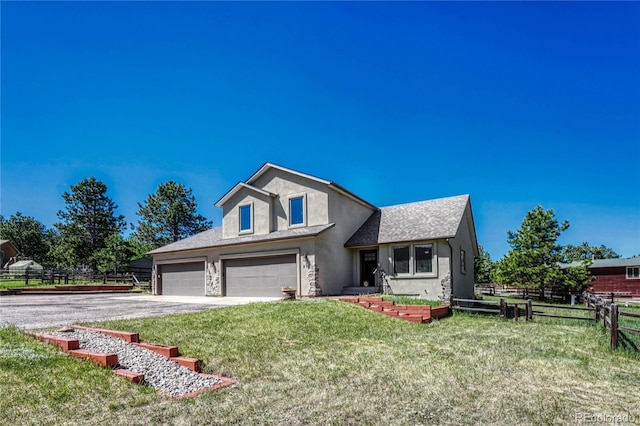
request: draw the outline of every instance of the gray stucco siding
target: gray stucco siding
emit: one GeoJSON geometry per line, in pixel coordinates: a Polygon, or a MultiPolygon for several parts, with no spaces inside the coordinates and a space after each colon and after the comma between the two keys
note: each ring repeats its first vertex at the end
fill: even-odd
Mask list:
{"type": "Polygon", "coordinates": [[[334,228],[320,235],[317,244],[319,273],[324,294],[340,294],[344,286],[354,286],[353,267],[351,250],[344,247],[346,241],[375,210],[371,207],[357,202],[334,190],[329,191],[328,205],[329,219],[336,220],[334,228]]]}
{"type": "Polygon", "coordinates": [[[223,238],[231,238],[246,234],[261,235],[268,234],[272,229],[272,201],[271,197],[243,188],[226,202],[223,207],[222,232],[223,238]],[[252,213],[252,231],[248,233],[246,232],[240,232],[240,226],[239,207],[245,205],[251,205],[252,213]]]}
{"type": "Polygon", "coordinates": [[[330,223],[328,212],[328,187],[324,184],[297,175],[289,174],[282,176],[283,172],[276,169],[271,169],[258,178],[253,184],[254,185],[264,190],[278,195],[274,202],[273,210],[275,230],[289,229],[289,206],[288,202],[290,197],[304,195],[305,199],[306,226],[312,226],[330,223]]]}
{"type": "Polygon", "coordinates": [[[474,257],[475,249],[470,231],[469,218],[470,210],[467,208],[460,224],[455,238],[449,240],[454,250],[453,257],[453,278],[454,296],[458,298],[473,298],[474,294],[474,284],[475,280],[474,273],[474,257]],[[463,272],[462,267],[460,250],[462,249],[465,251],[465,267],[463,272]]]}
{"type": "Polygon", "coordinates": [[[394,294],[416,296],[424,299],[435,300],[441,300],[443,292],[441,281],[449,272],[450,268],[449,262],[450,250],[445,240],[426,240],[422,241],[401,242],[389,244],[380,245],[380,257],[391,289],[394,294]],[[433,255],[433,263],[434,267],[432,273],[416,273],[413,270],[414,255],[413,250],[410,254],[411,270],[409,274],[393,275],[393,248],[399,246],[408,246],[412,247],[425,244],[432,244],[434,252],[433,255]]]}

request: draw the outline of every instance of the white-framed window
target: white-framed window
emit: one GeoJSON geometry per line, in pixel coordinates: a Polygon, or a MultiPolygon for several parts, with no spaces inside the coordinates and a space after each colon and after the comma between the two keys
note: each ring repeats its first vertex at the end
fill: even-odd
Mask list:
{"type": "Polygon", "coordinates": [[[636,266],[638,267],[627,267],[626,278],[629,279],[640,279],[640,266],[636,266]]]}
{"type": "Polygon", "coordinates": [[[306,196],[303,194],[289,197],[288,202],[289,206],[289,227],[306,226],[306,196]]]}
{"type": "Polygon", "coordinates": [[[251,233],[253,230],[253,208],[252,204],[239,205],[239,229],[240,233],[251,233]]]}
{"type": "Polygon", "coordinates": [[[466,274],[466,254],[465,250],[461,247],[460,248],[460,271],[462,274],[466,274]]]}
{"type": "Polygon", "coordinates": [[[392,247],[392,257],[394,275],[431,275],[435,273],[434,256],[434,245],[430,243],[420,243],[420,244],[396,246],[392,247]]]}

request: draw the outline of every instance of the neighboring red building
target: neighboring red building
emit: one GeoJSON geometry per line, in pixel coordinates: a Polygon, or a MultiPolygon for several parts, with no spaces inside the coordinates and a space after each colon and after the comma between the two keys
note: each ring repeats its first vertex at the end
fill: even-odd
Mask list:
{"type": "Polygon", "coordinates": [[[640,257],[626,259],[602,259],[594,260],[589,268],[591,275],[595,278],[590,287],[590,291],[598,293],[629,293],[633,295],[640,295],[640,257]]]}
{"type": "Polygon", "coordinates": [[[7,263],[13,258],[15,262],[15,259],[19,253],[15,246],[8,240],[0,240],[0,268],[4,268],[7,263]]]}

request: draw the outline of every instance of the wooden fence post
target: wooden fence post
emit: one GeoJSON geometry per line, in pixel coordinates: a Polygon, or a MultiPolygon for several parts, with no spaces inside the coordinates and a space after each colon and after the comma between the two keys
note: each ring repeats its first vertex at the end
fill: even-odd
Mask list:
{"type": "Polygon", "coordinates": [[[533,315],[532,304],[531,298],[527,300],[526,311],[526,320],[529,321],[533,319],[533,315]]]}
{"type": "Polygon", "coordinates": [[[595,321],[598,322],[600,318],[600,304],[601,303],[597,302],[595,304],[595,321]]]}
{"type": "Polygon", "coordinates": [[[515,303],[514,306],[514,320],[517,321],[519,317],[519,312],[518,303],[515,303]]]}
{"type": "Polygon", "coordinates": [[[504,298],[501,298],[500,301],[500,314],[502,317],[506,317],[506,308],[504,298]]]}
{"type": "Polygon", "coordinates": [[[612,304],[611,307],[611,349],[617,349],[618,345],[618,304],[612,304]]]}
{"type": "Polygon", "coordinates": [[[25,286],[28,286],[29,282],[29,275],[28,270],[29,269],[25,270],[25,286]]]}

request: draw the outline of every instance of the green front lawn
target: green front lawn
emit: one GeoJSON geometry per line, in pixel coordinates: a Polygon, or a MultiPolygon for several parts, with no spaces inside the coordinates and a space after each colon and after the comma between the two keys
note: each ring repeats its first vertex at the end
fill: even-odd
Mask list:
{"type": "Polygon", "coordinates": [[[178,346],[184,355],[203,359],[205,369],[238,379],[238,386],[206,393],[194,399],[173,400],[115,377],[107,370],[73,359],[8,327],[0,330],[0,424],[8,424],[262,424],[406,425],[425,424],[566,424],[583,414],[627,415],[640,422],[640,410],[636,392],[640,383],[640,356],[622,352],[611,352],[602,329],[590,323],[511,322],[497,317],[457,314],[429,325],[420,325],[380,315],[348,303],[328,300],[255,304],[159,318],[103,322],[101,327],[139,332],[144,341],[178,346]]]}

